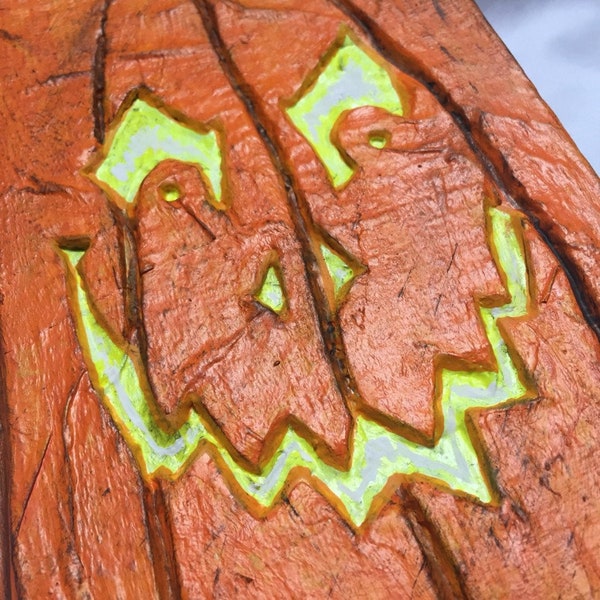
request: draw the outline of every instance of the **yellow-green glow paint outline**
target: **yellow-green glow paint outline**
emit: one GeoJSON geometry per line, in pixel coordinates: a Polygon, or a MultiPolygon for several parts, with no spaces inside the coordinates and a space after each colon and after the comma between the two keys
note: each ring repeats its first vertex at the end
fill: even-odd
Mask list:
{"type": "Polygon", "coordinates": [[[289,427],[267,461],[255,469],[244,468],[211,429],[210,424],[199,413],[191,412],[187,422],[172,434],[160,427],[150,408],[155,405],[141,362],[134,354],[123,351],[96,318],[77,267],[83,252],[65,249],[61,251],[65,259],[78,335],[94,386],[118,427],[140,461],[143,472],[150,476],[178,476],[200,443],[218,460],[226,478],[248,502],[266,513],[277,501],[287,485],[294,485],[301,476],[313,482],[352,525],[361,527],[377,508],[376,498],[383,492],[391,478],[416,476],[430,478],[456,492],[470,495],[485,503],[492,501],[490,484],[483,470],[466,421],[467,410],[495,407],[527,397],[528,390],[520,376],[498,323],[504,317],[520,318],[528,315],[530,299],[525,255],[510,214],[498,208],[489,208],[490,240],[497,266],[504,279],[510,300],[502,306],[480,306],[481,319],[496,362],[496,371],[457,371],[446,369],[441,370],[441,392],[442,432],[433,447],[419,445],[361,415],[355,421],[350,445],[351,455],[348,470],[341,470],[325,462],[307,440],[289,427]]]}
{"type": "Polygon", "coordinates": [[[393,84],[390,73],[373,59],[346,35],[341,44],[321,69],[312,86],[299,98],[295,104],[284,109],[294,125],[298,129],[313,148],[325,167],[335,188],[338,189],[347,184],[354,174],[354,169],[348,165],[331,139],[331,135],[340,116],[346,111],[365,106],[370,106],[384,109],[395,115],[402,116],[404,112],[401,100],[393,84]]]}
{"type": "Polygon", "coordinates": [[[277,314],[281,314],[284,310],[286,306],[286,300],[284,290],[278,274],[275,267],[272,264],[267,270],[260,288],[254,297],[259,303],[268,308],[277,314]]]}
{"type": "Polygon", "coordinates": [[[218,205],[222,200],[223,189],[222,158],[218,137],[214,129],[201,133],[190,128],[170,117],[138,97],[122,116],[111,142],[109,151],[95,170],[95,177],[125,200],[129,204],[133,203],[144,178],[162,161],[172,159],[199,166],[210,188],[209,193],[218,205]]]}
{"type": "Polygon", "coordinates": [[[126,433],[126,438],[143,456],[142,467],[145,474],[152,476],[158,472],[177,473],[189,459],[207,433],[196,411],[190,412],[188,420],[176,432],[168,433],[159,424],[152,413],[147,397],[150,386],[145,372],[138,357],[128,354],[116,343],[95,317],[82,280],[77,270],[77,266],[85,251],[62,249],[70,284],[74,289],[72,297],[79,341],[86,357],[86,363],[95,389],[100,395],[121,432],[126,433]]]}
{"type": "Polygon", "coordinates": [[[357,276],[352,266],[345,261],[324,244],[320,244],[320,250],[333,286],[335,298],[338,302],[343,294],[344,287],[347,288],[349,283],[357,276]]]}

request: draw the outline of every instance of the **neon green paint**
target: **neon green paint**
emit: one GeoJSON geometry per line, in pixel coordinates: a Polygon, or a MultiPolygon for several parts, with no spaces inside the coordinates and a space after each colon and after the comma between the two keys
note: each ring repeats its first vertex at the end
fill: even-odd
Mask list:
{"type": "Polygon", "coordinates": [[[95,172],[96,177],[116,192],[128,203],[133,203],[144,178],[162,161],[172,159],[198,166],[209,184],[211,195],[217,203],[222,202],[222,156],[215,130],[200,133],[169,117],[143,100],[137,99],[124,114],[111,142],[110,150],[95,172]]]}
{"type": "Polygon", "coordinates": [[[389,72],[354,43],[347,35],[342,44],[334,53],[322,69],[312,87],[292,106],[285,110],[295,126],[311,145],[324,165],[335,188],[343,187],[352,178],[354,169],[346,163],[331,139],[331,134],[338,120],[344,112],[364,106],[378,107],[397,115],[403,115],[402,103],[394,86],[389,72]]]}
{"type": "Polygon", "coordinates": [[[159,191],[163,199],[167,202],[173,202],[179,200],[181,197],[181,191],[176,185],[172,184],[166,184],[161,186],[159,191]]]}
{"type": "Polygon", "coordinates": [[[285,308],[286,304],[286,300],[282,284],[279,275],[274,266],[270,266],[266,273],[260,288],[255,297],[257,301],[277,314],[280,314],[285,308]]]}
{"type": "Polygon", "coordinates": [[[187,423],[173,434],[168,434],[156,424],[149,408],[152,402],[146,377],[139,361],[122,350],[97,321],[90,307],[87,293],[76,266],[83,253],[64,250],[68,276],[75,285],[77,292],[72,299],[78,334],[95,387],[127,441],[137,449],[144,471],[150,475],[160,469],[177,474],[201,441],[218,453],[229,473],[244,494],[267,509],[278,500],[295,470],[301,467],[323,483],[343,505],[346,515],[355,526],[360,526],[369,515],[374,500],[392,476],[400,474],[407,476],[420,475],[445,484],[452,490],[466,493],[486,503],[491,500],[490,491],[465,421],[468,409],[494,407],[523,398],[527,392],[498,325],[499,320],[505,317],[519,317],[527,315],[529,295],[525,257],[508,213],[490,207],[491,243],[496,252],[498,269],[505,277],[510,299],[507,304],[496,308],[480,307],[483,324],[498,368],[493,371],[455,371],[444,369],[441,375],[443,431],[435,446],[431,448],[411,441],[362,416],[354,422],[351,467],[346,471],[337,469],[324,462],[307,440],[290,427],[260,474],[242,468],[196,413],[191,413],[187,423]]]}
{"type": "Polygon", "coordinates": [[[150,389],[146,374],[139,361],[125,352],[100,325],[93,314],[83,282],[76,268],[84,252],[61,249],[68,271],[68,276],[76,286],[76,294],[73,300],[73,311],[76,317],[78,338],[86,356],[88,369],[92,375],[95,389],[109,410],[113,419],[128,441],[143,458],[142,467],[147,475],[152,475],[160,468],[172,473],[179,471],[195,450],[200,440],[206,435],[206,431],[197,413],[191,412],[188,421],[176,432],[168,434],[157,424],[152,414],[149,401],[144,391],[150,389]]]}
{"type": "Polygon", "coordinates": [[[369,144],[373,147],[377,149],[382,149],[388,144],[389,140],[385,135],[381,134],[373,134],[369,136],[369,144]]]}
{"type": "Polygon", "coordinates": [[[343,294],[344,288],[355,278],[356,274],[351,266],[324,244],[320,244],[321,253],[334,287],[334,295],[336,300],[339,300],[343,294]]]}

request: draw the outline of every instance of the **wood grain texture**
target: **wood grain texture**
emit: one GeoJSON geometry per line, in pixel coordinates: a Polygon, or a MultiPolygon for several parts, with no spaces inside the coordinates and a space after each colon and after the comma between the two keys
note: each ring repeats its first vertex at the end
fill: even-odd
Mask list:
{"type": "Polygon", "coordinates": [[[599,446],[600,182],[471,1],[271,0],[118,0],[71,2],[47,0],[36,6],[10,2],[0,5],[0,120],[4,126],[0,148],[0,318],[2,358],[0,515],[0,559],[3,596],[23,598],[289,598],[448,598],[589,598],[600,594],[599,446]],[[251,515],[208,455],[199,455],[177,481],[143,481],[134,457],[93,388],[83,360],[67,298],[65,271],[55,248],[61,239],[86,239],[92,242],[80,268],[96,307],[111,328],[141,352],[161,410],[173,414],[188,394],[196,394],[236,450],[250,462],[258,461],[272,432],[286,422],[297,422],[329,461],[345,462],[353,419],[362,413],[424,444],[435,436],[435,369],[437,364],[494,366],[475,300],[506,293],[488,243],[484,209],[489,204],[520,210],[536,311],[529,319],[504,319],[501,323],[538,395],[530,401],[475,413],[471,420],[500,497],[498,506],[484,505],[423,480],[403,482],[368,527],[355,532],[308,480],[294,487],[262,519],[251,515]],[[223,135],[229,210],[217,211],[207,203],[206,183],[192,166],[168,160],[154,169],[141,185],[133,215],[127,216],[82,172],[106,138],[121,105],[131,90],[143,87],[191,121],[212,124],[223,135]],[[337,192],[313,150],[282,110],[342,30],[385,60],[405,91],[407,113],[400,117],[367,106],[350,111],[336,127],[335,139],[357,166],[354,179],[337,192]],[[320,236],[333,241],[366,267],[339,310],[331,310],[311,241],[320,236]],[[252,299],[267,264],[276,255],[281,266],[290,308],[282,318],[262,308],[252,299]],[[185,195],[175,203],[164,203],[159,186],[175,182],[185,195]],[[366,142],[370,131],[389,131],[389,145],[379,150],[366,142]]]}
{"type": "MultiPolygon", "coordinates": [[[[98,3],[48,4],[42,7],[14,7],[5,22],[10,25],[12,40],[4,38],[1,64],[3,84],[2,117],[5,139],[16,141],[3,146],[2,169],[2,332],[6,345],[6,381],[11,454],[10,534],[14,590],[18,597],[80,597],[157,596],[143,502],[142,484],[127,448],[89,386],[67,308],[62,264],[54,249],[60,237],[99,236],[114,226],[105,198],[78,173],[95,147],[91,101],[93,59],[102,6],[98,3]],[[120,558],[107,564],[107,555],[120,558]]],[[[117,286],[103,288],[116,307],[123,302],[117,286]]],[[[96,262],[94,270],[111,270],[110,262],[96,262]]]]}

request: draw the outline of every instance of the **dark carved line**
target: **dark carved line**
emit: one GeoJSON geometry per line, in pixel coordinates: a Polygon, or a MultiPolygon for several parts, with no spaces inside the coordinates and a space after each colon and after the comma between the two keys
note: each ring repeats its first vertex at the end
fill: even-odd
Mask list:
{"type": "Polygon", "coordinates": [[[13,469],[10,436],[9,412],[6,376],[4,341],[0,333],[0,590],[3,598],[11,599],[11,582],[14,576],[12,569],[12,542],[10,532],[10,506],[11,476],[13,469]]]}
{"type": "Polygon", "coordinates": [[[200,228],[207,237],[212,241],[216,241],[216,236],[206,223],[196,215],[196,214],[184,201],[180,203],[182,208],[192,219],[200,228]]]}
{"type": "MultiPolygon", "coordinates": [[[[366,36],[375,50],[389,62],[421,83],[436,97],[442,106],[449,112],[482,163],[483,167],[492,177],[495,183],[499,184],[500,190],[505,188],[496,176],[491,161],[476,148],[469,127],[465,127],[464,111],[450,99],[449,95],[429,74],[426,67],[422,65],[403,48],[401,54],[396,48],[396,43],[385,35],[367,14],[359,9],[349,0],[329,0],[332,4],[354,23],[366,36]]],[[[441,599],[468,598],[464,582],[453,555],[445,546],[431,521],[426,514],[420,502],[409,489],[399,488],[398,495],[402,498],[403,516],[423,554],[431,581],[441,599]]]]}
{"type": "MultiPolygon", "coordinates": [[[[140,486],[143,490],[140,498],[143,509],[144,522],[158,597],[165,600],[179,600],[182,596],[173,548],[171,529],[164,516],[165,507],[162,490],[151,489],[140,479],[140,486]]],[[[147,368],[147,339],[141,311],[141,278],[137,257],[137,247],[134,230],[136,225],[128,216],[109,201],[108,205],[118,231],[121,262],[123,298],[125,311],[125,326],[124,337],[132,344],[138,347],[143,361],[147,368]]],[[[94,136],[99,143],[104,143],[106,128],[105,118],[106,64],[108,45],[106,30],[108,12],[113,0],[105,0],[102,11],[93,64],[93,84],[92,111],[94,119],[94,136]]]]}
{"type": "Polygon", "coordinates": [[[66,545],[66,550],[71,560],[71,566],[67,571],[69,582],[74,581],[80,587],[84,579],[84,567],[79,552],[80,545],[76,529],[75,502],[75,493],[73,485],[73,471],[68,450],[70,438],[68,419],[73,401],[78,393],[86,371],[82,371],[74,384],[70,388],[64,407],[61,432],[64,456],[64,461],[61,466],[64,471],[64,479],[67,495],[66,509],[68,516],[68,520],[64,519],[62,511],[58,512],[66,545]]]}
{"type": "Polygon", "coordinates": [[[144,494],[145,521],[151,553],[156,585],[159,598],[166,600],[180,600],[182,596],[171,528],[168,518],[167,509],[162,488],[152,490],[145,486],[144,494]]]}
{"type": "Polygon", "coordinates": [[[217,16],[211,4],[205,0],[192,0],[198,11],[211,44],[222,68],[232,87],[246,108],[260,137],[269,153],[272,162],[283,183],[285,189],[296,236],[301,246],[303,259],[308,276],[308,285],[317,315],[322,342],[338,388],[346,405],[352,411],[360,402],[356,386],[348,365],[338,315],[329,309],[327,297],[321,282],[320,270],[311,245],[311,226],[312,220],[308,206],[303,194],[286,164],[284,154],[267,130],[266,126],[270,121],[253,99],[250,85],[245,81],[219,32],[217,16]]]}
{"type": "MultiPolygon", "coordinates": [[[[179,600],[182,596],[171,530],[166,514],[166,508],[162,488],[152,489],[141,481],[143,488],[142,501],[145,526],[151,557],[158,597],[165,600],[179,600]]],[[[125,337],[129,343],[138,347],[146,372],[148,372],[147,351],[147,337],[142,316],[142,287],[135,233],[135,222],[122,211],[109,202],[110,207],[118,228],[121,254],[121,266],[123,274],[123,288],[125,312],[125,337]]]]}
{"type": "Polygon", "coordinates": [[[29,488],[23,504],[23,508],[14,531],[14,540],[18,539],[19,532],[34,489],[44,463],[52,436],[52,431],[46,441],[42,455],[33,476],[31,484],[29,488]]]}
{"type": "Polygon", "coordinates": [[[106,27],[108,16],[108,11],[112,0],[105,0],[102,10],[98,34],[96,40],[96,50],[94,56],[92,67],[93,78],[92,81],[93,88],[92,99],[92,111],[94,119],[94,136],[99,143],[103,143],[105,135],[105,116],[104,105],[106,81],[105,66],[108,46],[106,32],[106,27]]]}
{"type": "Polygon", "coordinates": [[[440,17],[444,22],[446,18],[446,14],[444,10],[440,4],[439,0],[432,0],[434,8],[440,17]]]}
{"type": "Polygon", "coordinates": [[[135,342],[139,348],[147,368],[147,337],[143,321],[142,306],[142,291],[141,276],[138,261],[137,242],[135,236],[134,225],[126,216],[122,224],[125,273],[124,287],[126,316],[129,330],[126,337],[132,342],[132,333],[135,337],[135,342]]]}
{"type": "Polygon", "coordinates": [[[550,217],[529,195],[525,187],[512,171],[505,157],[485,132],[481,124],[470,120],[461,105],[454,100],[448,90],[433,76],[428,68],[397,41],[389,37],[370,16],[359,8],[350,0],[329,0],[343,13],[368,37],[372,45],[386,60],[424,85],[436,98],[442,107],[449,113],[460,130],[485,171],[497,187],[505,196],[507,201],[514,205],[526,215],[537,232],[557,259],[567,277],[578,305],[588,325],[600,341],[600,305],[591,292],[593,288],[583,270],[569,254],[567,243],[554,233],[555,224],[550,217]]]}
{"type": "Polygon", "coordinates": [[[402,489],[397,492],[403,507],[402,516],[413,535],[422,553],[432,582],[440,598],[451,600],[463,599],[468,600],[469,595],[464,585],[462,576],[456,564],[452,563],[451,554],[423,509],[420,503],[408,489],[402,489]]]}

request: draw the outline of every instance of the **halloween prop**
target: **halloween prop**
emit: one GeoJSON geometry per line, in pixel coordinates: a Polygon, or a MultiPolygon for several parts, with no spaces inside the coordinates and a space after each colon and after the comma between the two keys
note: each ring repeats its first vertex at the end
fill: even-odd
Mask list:
{"type": "Polygon", "coordinates": [[[600,588],[597,484],[598,411],[598,179],[472,4],[410,1],[109,1],[7,7],[0,32],[3,136],[0,324],[3,344],[1,539],[3,589],[5,597],[130,598],[270,597],[406,598],[592,597],[600,588]]]}

